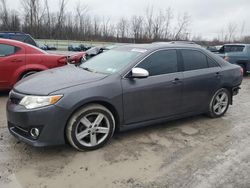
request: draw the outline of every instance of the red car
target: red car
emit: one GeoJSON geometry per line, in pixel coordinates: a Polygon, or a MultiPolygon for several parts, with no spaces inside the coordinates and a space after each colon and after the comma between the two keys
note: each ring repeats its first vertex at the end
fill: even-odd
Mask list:
{"type": "Polygon", "coordinates": [[[89,59],[101,53],[110,49],[112,48],[102,47],[94,47],[88,50],[83,52],[79,52],[72,55],[68,58],[68,62],[72,64],[76,64],[77,65],[81,63],[83,57],[84,59],[85,57],[85,60],[89,59]]]}
{"type": "Polygon", "coordinates": [[[17,81],[28,76],[37,72],[57,67],[62,66],[67,64],[67,57],[64,55],[56,55],[50,54],[36,47],[32,46],[28,44],[17,41],[5,39],[0,39],[0,90],[7,90],[12,88],[17,81]]]}
{"type": "Polygon", "coordinates": [[[86,52],[79,52],[77,53],[76,53],[72,55],[68,58],[68,62],[72,64],[76,64],[76,65],[81,63],[82,59],[82,58],[86,56],[86,52]]]}

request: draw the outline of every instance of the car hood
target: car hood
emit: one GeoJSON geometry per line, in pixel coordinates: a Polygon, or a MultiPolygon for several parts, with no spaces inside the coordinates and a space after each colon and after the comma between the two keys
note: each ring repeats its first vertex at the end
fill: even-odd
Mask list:
{"type": "Polygon", "coordinates": [[[90,72],[80,68],[73,65],[70,65],[62,67],[53,69],[37,73],[34,75],[28,77],[20,81],[14,86],[14,90],[21,93],[25,94],[34,95],[48,95],[53,92],[70,87],[76,86],[77,85],[89,83],[97,81],[102,79],[106,77],[107,75],[96,73],[90,72]]]}

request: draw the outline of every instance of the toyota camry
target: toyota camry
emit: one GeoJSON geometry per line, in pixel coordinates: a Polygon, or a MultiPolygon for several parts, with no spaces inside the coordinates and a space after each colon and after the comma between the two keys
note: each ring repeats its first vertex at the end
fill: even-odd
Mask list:
{"type": "Polygon", "coordinates": [[[238,94],[242,80],[243,71],[239,66],[228,63],[216,55],[196,45],[190,44],[157,43],[153,44],[128,45],[115,48],[91,59],[78,66],[70,65],[41,72],[26,78],[17,83],[9,95],[9,99],[7,103],[7,115],[9,132],[22,141],[33,146],[40,146],[59,145],[68,143],[78,150],[93,150],[101,147],[109,141],[115,132],[129,129],[141,126],[145,126],[176,119],[201,114],[206,114],[213,118],[219,118],[227,112],[229,105],[233,104],[233,96],[238,94]]]}

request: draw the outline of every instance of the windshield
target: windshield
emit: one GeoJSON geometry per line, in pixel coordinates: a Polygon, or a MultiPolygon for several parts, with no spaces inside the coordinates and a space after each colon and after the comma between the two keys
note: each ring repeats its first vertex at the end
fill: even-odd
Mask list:
{"type": "Polygon", "coordinates": [[[97,72],[107,74],[113,74],[119,71],[138,57],[143,53],[135,51],[114,50],[110,50],[91,59],[82,64],[80,67],[85,69],[89,71],[97,72]]]}

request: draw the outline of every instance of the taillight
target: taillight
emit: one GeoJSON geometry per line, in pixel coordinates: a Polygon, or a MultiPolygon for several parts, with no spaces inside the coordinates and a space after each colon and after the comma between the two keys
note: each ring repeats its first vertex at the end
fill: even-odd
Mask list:
{"type": "Polygon", "coordinates": [[[225,61],[229,62],[230,58],[227,56],[225,56],[224,59],[225,61]]]}
{"type": "Polygon", "coordinates": [[[244,74],[244,70],[241,66],[240,69],[240,73],[242,77],[244,74]]]}

